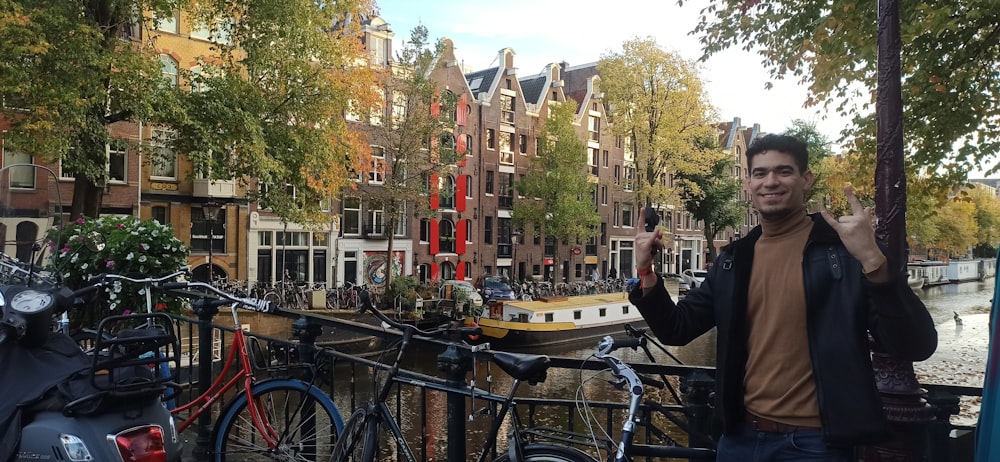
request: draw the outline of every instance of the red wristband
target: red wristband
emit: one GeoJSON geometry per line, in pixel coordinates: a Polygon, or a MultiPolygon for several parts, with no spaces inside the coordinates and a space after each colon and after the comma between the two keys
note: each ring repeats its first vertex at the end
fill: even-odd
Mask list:
{"type": "Polygon", "coordinates": [[[637,268],[637,272],[640,278],[644,278],[647,275],[655,273],[651,264],[649,267],[645,268],[637,268]]]}

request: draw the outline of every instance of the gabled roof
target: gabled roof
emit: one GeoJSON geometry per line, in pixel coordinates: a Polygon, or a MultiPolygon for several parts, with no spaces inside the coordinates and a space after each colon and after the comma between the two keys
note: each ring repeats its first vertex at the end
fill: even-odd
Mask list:
{"type": "Polygon", "coordinates": [[[536,104],[542,97],[542,93],[545,89],[549,74],[547,73],[543,73],[517,80],[518,81],[524,98],[528,103],[536,104]]]}
{"type": "Polygon", "coordinates": [[[484,92],[488,92],[492,88],[493,84],[500,72],[500,66],[473,72],[465,75],[466,79],[474,97],[478,99],[479,95],[484,92]]]}

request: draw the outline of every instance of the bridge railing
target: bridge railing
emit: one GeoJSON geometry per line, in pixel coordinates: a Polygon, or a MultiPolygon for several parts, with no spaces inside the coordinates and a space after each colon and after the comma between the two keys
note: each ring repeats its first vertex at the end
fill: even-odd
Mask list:
{"type": "MultiPolygon", "coordinates": [[[[251,323],[250,335],[254,360],[264,374],[285,376],[303,373],[308,368],[296,367],[305,360],[316,365],[310,371],[316,375],[316,384],[331,396],[345,418],[370,396],[373,378],[379,368],[377,352],[389,350],[396,341],[396,336],[372,325],[309,312],[284,312],[269,316],[279,325],[278,333],[268,336],[257,334],[251,323]],[[338,338],[349,337],[358,351],[350,351],[338,338]]],[[[652,399],[643,407],[649,422],[666,433],[667,437],[692,447],[714,447],[712,405],[715,368],[639,363],[632,363],[638,372],[655,375],[663,374],[681,391],[683,404],[668,398],[652,399]]],[[[445,460],[447,445],[455,442],[444,429],[455,431],[454,421],[445,425],[449,401],[444,393],[427,387],[401,385],[396,388],[390,407],[400,419],[408,443],[422,460],[445,460]]],[[[225,358],[231,341],[232,328],[211,323],[212,317],[207,315],[202,320],[175,315],[183,352],[187,353],[178,377],[184,388],[177,401],[182,404],[198,395],[199,367],[211,367],[218,373],[219,358],[225,358]],[[201,339],[207,332],[211,339],[201,339]]],[[[576,399],[553,399],[554,395],[567,396],[567,390],[575,390],[580,382],[551,384],[547,382],[539,387],[524,387],[517,404],[529,427],[550,427],[579,434],[585,442],[593,429],[580,413],[576,399]]],[[[979,388],[926,384],[927,398],[938,419],[927,428],[928,461],[972,460],[954,454],[964,454],[963,446],[971,446],[971,434],[963,444],[957,436],[969,433],[970,427],[952,425],[950,417],[959,413],[959,396],[982,396],[979,388]]],[[[599,425],[614,437],[619,433],[627,403],[627,395],[623,392],[619,401],[588,401],[599,425]]],[[[604,369],[603,363],[572,358],[552,357],[550,372],[562,370],[571,372],[604,369]]],[[[490,425],[487,416],[469,424],[461,439],[462,445],[468,438],[470,455],[474,453],[490,425]]],[[[490,389],[497,380],[487,381],[483,369],[478,369],[476,387],[490,389]]],[[[656,444],[656,430],[638,434],[637,442],[656,444]]],[[[437,354],[444,348],[413,348],[411,356],[437,354]]],[[[465,408],[453,415],[468,416],[474,404],[465,399],[465,408]]],[[[471,376],[451,377],[440,371],[436,377],[465,381],[471,376]]],[[[493,376],[504,374],[497,368],[492,368],[493,376]]],[[[492,389],[497,393],[506,393],[506,389],[492,389]]]]}

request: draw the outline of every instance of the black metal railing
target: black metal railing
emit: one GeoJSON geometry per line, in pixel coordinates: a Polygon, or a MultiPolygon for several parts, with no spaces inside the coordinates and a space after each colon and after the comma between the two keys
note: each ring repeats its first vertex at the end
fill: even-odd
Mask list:
{"type": "MultiPolygon", "coordinates": [[[[381,367],[377,355],[392,351],[398,336],[371,325],[327,316],[319,312],[283,311],[273,315],[247,314],[253,330],[248,337],[259,379],[275,376],[293,376],[307,369],[315,374],[317,385],[330,395],[345,418],[360,404],[367,400],[372,389],[373,372],[381,367]],[[356,336],[359,348],[356,355],[344,348],[343,337],[347,331],[356,336]],[[314,358],[315,368],[301,367],[301,358],[314,358]],[[270,337],[258,332],[274,331],[270,337]]],[[[709,447],[713,446],[711,397],[714,386],[714,368],[703,367],[634,363],[633,367],[640,373],[667,376],[668,380],[680,386],[684,404],[662,404],[652,401],[643,406],[651,421],[667,422],[666,430],[691,447],[709,447]]],[[[408,442],[422,460],[445,460],[445,447],[454,439],[441,434],[446,426],[440,421],[452,412],[444,413],[447,396],[441,391],[414,385],[399,385],[389,407],[399,415],[409,415],[401,423],[412,441],[408,442]]],[[[196,397],[200,388],[197,378],[219,373],[219,365],[228,353],[233,329],[182,316],[174,316],[181,340],[182,368],[178,376],[182,387],[177,400],[180,405],[196,397]],[[211,339],[198,338],[206,332],[212,332],[211,339]]],[[[968,432],[969,428],[950,424],[949,417],[958,413],[958,399],[963,396],[982,396],[981,388],[927,384],[922,386],[929,391],[926,397],[939,419],[927,429],[930,440],[927,461],[954,460],[955,437],[949,435],[955,430],[968,432]]],[[[540,394],[519,398],[517,403],[529,427],[552,427],[582,435],[588,434],[586,424],[577,412],[578,401],[570,399],[556,399],[540,394]]],[[[616,434],[628,403],[624,400],[617,402],[587,402],[603,426],[616,434]]],[[[581,371],[603,369],[603,363],[572,358],[551,357],[550,377],[559,370],[577,374],[581,371]]],[[[473,405],[466,399],[466,407],[451,415],[462,415],[463,427],[473,405]]],[[[473,440],[480,428],[473,422],[463,435],[473,440]]],[[[438,371],[437,377],[462,381],[468,378],[467,372],[456,378],[438,371]]],[[[494,383],[483,380],[484,371],[480,370],[477,386],[483,388],[494,383]]],[[[199,429],[192,427],[190,441],[199,429]]],[[[424,353],[444,350],[427,348],[424,353]]],[[[494,367],[492,374],[503,374],[494,367]]],[[[223,312],[225,322],[232,319],[223,312]]],[[[211,422],[205,422],[208,432],[211,422]]]]}

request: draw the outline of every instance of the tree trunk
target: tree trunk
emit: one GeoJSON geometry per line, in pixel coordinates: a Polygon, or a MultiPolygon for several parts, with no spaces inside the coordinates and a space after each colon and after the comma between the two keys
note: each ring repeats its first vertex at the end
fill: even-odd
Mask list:
{"type": "Polygon", "coordinates": [[[394,212],[389,220],[388,228],[383,229],[383,233],[388,233],[387,244],[386,262],[387,268],[385,284],[385,289],[388,290],[393,278],[393,269],[392,265],[394,238],[394,231],[396,224],[396,215],[394,212]]]}
{"type": "Polygon", "coordinates": [[[708,259],[705,263],[713,263],[717,256],[717,252],[714,243],[714,238],[715,232],[711,231],[710,227],[706,226],[703,230],[706,241],[708,245],[709,254],[708,259]]]}
{"type": "Polygon", "coordinates": [[[80,217],[95,218],[99,217],[103,199],[104,188],[94,183],[83,175],[78,175],[74,182],[74,188],[73,199],[70,210],[70,220],[75,220],[80,217]]]}

